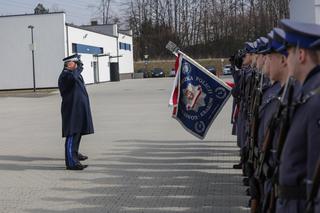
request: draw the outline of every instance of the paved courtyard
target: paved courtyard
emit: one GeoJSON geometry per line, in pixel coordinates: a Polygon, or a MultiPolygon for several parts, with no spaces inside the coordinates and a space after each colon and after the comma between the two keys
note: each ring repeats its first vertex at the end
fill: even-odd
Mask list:
{"type": "Polygon", "coordinates": [[[246,208],[248,197],[244,196],[245,187],[241,185],[242,178],[239,170],[233,170],[232,165],[238,161],[238,151],[235,141],[235,137],[231,135],[230,115],[231,107],[231,98],[212,126],[205,140],[201,141],[187,133],[170,115],[168,104],[173,78],[164,79],[128,80],[88,86],[96,134],[84,137],[80,148],[81,152],[89,156],[88,167],[85,171],[66,171],[64,167],[64,142],[61,136],[60,97],[57,91],[33,96],[29,94],[0,94],[0,213],[63,213],[107,212],[112,213],[122,212],[133,213],[172,213],[176,212],[191,213],[224,213],[249,212],[246,208]]]}

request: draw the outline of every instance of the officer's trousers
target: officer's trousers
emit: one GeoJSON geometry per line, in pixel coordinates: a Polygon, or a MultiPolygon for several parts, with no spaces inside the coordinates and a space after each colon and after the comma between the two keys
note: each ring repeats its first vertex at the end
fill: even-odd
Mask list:
{"type": "Polygon", "coordinates": [[[81,139],[81,135],[80,133],[76,133],[76,134],[66,137],[65,146],[65,163],[67,167],[72,167],[78,164],[79,164],[78,153],[80,143],[81,139]]]}

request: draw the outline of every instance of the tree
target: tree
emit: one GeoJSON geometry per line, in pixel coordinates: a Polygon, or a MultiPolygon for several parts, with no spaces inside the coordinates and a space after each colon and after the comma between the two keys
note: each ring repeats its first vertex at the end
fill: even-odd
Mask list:
{"type": "Polygon", "coordinates": [[[164,47],[169,38],[176,42],[183,50],[194,57],[228,57],[238,49],[242,48],[245,41],[255,40],[261,36],[266,36],[271,29],[276,26],[279,20],[289,16],[288,0],[188,0],[131,0],[127,12],[127,18],[129,26],[133,31],[135,51],[134,56],[136,59],[141,58],[147,50],[150,58],[166,57],[168,52],[164,47]]]}
{"type": "Polygon", "coordinates": [[[40,3],[39,3],[34,10],[34,14],[44,14],[49,13],[49,9],[47,9],[40,3]]]}
{"type": "Polygon", "coordinates": [[[102,23],[104,24],[108,24],[109,22],[110,16],[109,12],[110,14],[110,8],[111,0],[101,0],[99,8],[98,8],[102,16],[102,23]]]}

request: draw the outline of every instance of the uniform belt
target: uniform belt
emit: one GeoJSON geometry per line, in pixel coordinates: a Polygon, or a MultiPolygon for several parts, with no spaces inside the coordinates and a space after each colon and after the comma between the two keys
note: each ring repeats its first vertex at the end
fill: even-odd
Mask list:
{"type": "Polygon", "coordinates": [[[278,196],[280,199],[291,200],[306,200],[307,196],[306,189],[306,185],[292,186],[283,186],[279,185],[278,188],[278,196]]]}

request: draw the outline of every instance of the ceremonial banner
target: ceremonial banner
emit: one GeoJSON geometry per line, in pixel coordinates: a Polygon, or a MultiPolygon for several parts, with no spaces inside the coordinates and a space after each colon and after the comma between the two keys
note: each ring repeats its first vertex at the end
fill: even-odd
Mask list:
{"type": "Polygon", "coordinates": [[[169,103],[173,108],[172,117],[179,121],[184,128],[189,132],[200,139],[204,139],[210,126],[225,104],[230,96],[231,92],[231,88],[221,80],[185,54],[179,51],[177,55],[176,68],[176,78],[175,76],[173,91],[169,103]]]}

